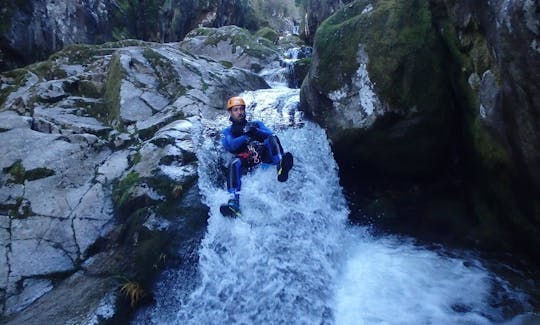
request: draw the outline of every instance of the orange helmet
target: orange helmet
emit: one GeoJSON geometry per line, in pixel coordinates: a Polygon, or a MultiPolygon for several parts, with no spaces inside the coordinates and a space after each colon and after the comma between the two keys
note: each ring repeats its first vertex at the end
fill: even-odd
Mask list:
{"type": "Polygon", "coordinates": [[[232,107],[237,106],[245,106],[245,101],[240,97],[232,97],[228,100],[227,105],[227,110],[230,110],[232,107]]]}

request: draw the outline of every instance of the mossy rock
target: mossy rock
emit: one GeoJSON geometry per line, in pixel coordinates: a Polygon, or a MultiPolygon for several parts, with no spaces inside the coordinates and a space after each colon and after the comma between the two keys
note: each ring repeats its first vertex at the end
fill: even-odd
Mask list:
{"type": "Polygon", "coordinates": [[[27,69],[33,72],[37,75],[42,79],[46,80],[50,80],[63,79],[67,77],[67,73],[63,70],[55,62],[48,60],[46,61],[39,62],[28,66],[27,69]]]}
{"type": "Polygon", "coordinates": [[[255,33],[255,36],[264,38],[275,44],[278,41],[279,35],[276,31],[268,27],[263,27],[255,33]]]}
{"type": "MultiPolygon", "coordinates": [[[[428,0],[417,0],[406,2],[395,0],[384,0],[376,2],[357,0],[339,10],[321,24],[315,36],[314,54],[308,77],[302,86],[302,105],[313,111],[312,116],[328,129],[338,160],[348,161],[350,165],[359,164],[369,165],[375,171],[415,177],[436,172],[447,165],[456,117],[456,112],[444,65],[445,50],[442,43],[433,30],[428,0]],[[335,114],[332,102],[329,98],[331,92],[358,87],[355,82],[360,64],[358,57],[361,49],[367,53],[367,70],[376,95],[380,100],[385,113],[374,118],[374,123],[349,126],[351,122],[339,120],[344,114],[335,114]]],[[[358,105],[345,107],[354,114],[359,114],[365,110],[358,105]]]]}
{"type": "MultiPolygon", "coordinates": [[[[156,71],[156,75],[159,83],[158,90],[161,94],[165,95],[169,100],[173,100],[185,94],[188,90],[181,83],[178,75],[171,62],[165,57],[149,47],[145,47],[143,50],[143,55],[148,61],[152,67],[156,71]]],[[[201,74],[197,70],[196,73],[201,74]]]]}
{"type": "Polygon", "coordinates": [[[232,46],[241,48],[247,55],[261,59],[267,58],[276,54],[277,48],[272,43],[272,42],[263,38],[258,38],[252,35],[248,30],[235,26],[228,26],[220,28],[203,28],[205,27],[198,28],[190,32],[186,37],[206,36],[204,43],[205,45],[214,46],[221,42],[229,42],[232,46]]]}
{"type": "Polygon", "coordinates": [[[221,62],[220,60],[220,64],[221,64],[227,69],[229,69],[233,67],[234,66],[232,62],[228,61],[226,61],[222,60],[221,62]]]}
{"type": "Polygon", "coordinates": [[[120,54],[114,54],[109,64],[108,73],[105,85],[105,91],[103,97],[104,101],[104,105],[98,105],[94,107],[94,110],[88,112],[88,113],[107,124],[118,128],[122,127],[120,119],[120,95],[121,85],[126,73],[123,68],[120,61],[120,54]]]}
{"type": "Polygon", "coordinates": [[[298,87],[300,86],[307,75],[311,64],[312,59],[310,57],[306,58],[303,58],[294,62],[293,64],[294,68],[294,76],[295,80],[299,83],[298,84],[293,86],[298,87]]]}
{"type": "Polygon", "coordinates": [[[30,73],[27,69],[21,69],[16,69],[2,73],[1,76],[1,80],[3,84],[0,90],[0,107],[3,107],[4,103],[11,93],[15,91],[21,87],[25,84],[29,77],[30,73]]]}
{"type": "Polygon", "coordinates": [[[15,163],[10,166],[6,168],[4,168],[3,172],[11,176],[11,177],[10,181],[13,183],[20,184],[24,183],[26,170],[25,169],[23,165],[21,160],[17,160],[15,163]]]}
{"type": "Polygon", "coordinates": [[[196,180],[195,176],[186,180],[186,181],[180,184],[175,182],[165,175],[155,176],[151,178],[147,179],[148,185],[155,191],[159,194],[166,198],[164,202],[175,202],[175,200],[182,196],[185,190],[191,187],[196,180]]]}
{"type": "Polygon", "coordinates": [[[285,50],[296,47],[304,46],[306,45],[304,41],[299,37],[296,35],[285,35],[287,36],[279,37],[277,43],[279,47],[285,50]]]}
{"type": "Polygon", "coordinates": [[[153,43],[135,39],[123,39],[117,41],[111,42],[107,42],[100,45],[97,45],[98,48],[105,49],[112,49],[130,47],[146,46],[150,46],[153,43]]]}
{"type": "Polygon", "coordinates": [[[79,44],[73,44],[75,45],[70,45],[59,51],[49,56],[49,61],[57,61],[73,65],[78,64],[88,64],[98,55],[104,55],[113,53],[112,50],[105,51],[96,46],[91,45],[79,44]]]}
{"type": "Polygon", "coordinates": [[[36,168],[30,170],[26,170],[23,165],[21,160],[18,160],[10,166],[2,170],[6,173],[12,177],[7,181],[18,184],[22,184],[26,181],[31,181],[44,178],[55,175],[55,171],[44,167],[36,168]]]}
{"type": "Polygon", "coordinates": [[[112,197],[115,204],[119,209],[123,209],[129,201],[130,201],[133,189],[138,185],[141,181],[139,174],[135,172],[130,172],[115,185],[112,192],[112,197]]]}
{"type": "Polygon", "coordinates": [[[368,69],[370,78],[381,97],[393,107],[406,110],[416,106],[418,110],[431,110],[441,97],[441,81],[444,75],[440,45],[432,28],[428,0],[417,0],[406,2],[395,0],[382,0],[371,6],[371,1],[358,0],[339,10],[320,25],[315,36],[315,45],[319,60],[319,76],[315,82],[317,88],[327,93],[341,88],[343,84],[350,84],[360,64],[356,60],[359,44],[364,45],[369,57],[368,69]]]}

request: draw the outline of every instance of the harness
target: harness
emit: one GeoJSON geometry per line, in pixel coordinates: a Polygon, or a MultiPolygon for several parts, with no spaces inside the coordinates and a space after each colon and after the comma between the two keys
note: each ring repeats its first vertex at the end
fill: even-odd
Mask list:
{"type": "Polygon", "coordinates": [[[257,141],[253,141],[247,145],[247,150],[237,154],[238,157],[247,163],[248,168],[252,168],[256,166],[262,162],[262,158],[261,155],[264,144],[261,143],[257,141]]]}

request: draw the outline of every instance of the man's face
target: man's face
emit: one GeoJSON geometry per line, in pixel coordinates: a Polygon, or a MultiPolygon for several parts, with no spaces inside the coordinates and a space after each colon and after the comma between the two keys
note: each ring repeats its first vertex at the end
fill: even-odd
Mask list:
{"type": "Polygon", "coordinates": [[[231,117],[232,120],[236,122],[242,122],[244,121],[246,117],[245,110],[245,106],[233,106],[229,111],[229,113],[231,117]]]}

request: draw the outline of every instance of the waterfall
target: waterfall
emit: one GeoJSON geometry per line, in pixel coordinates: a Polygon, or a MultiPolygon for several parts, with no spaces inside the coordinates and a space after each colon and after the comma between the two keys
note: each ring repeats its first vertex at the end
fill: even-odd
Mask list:
{"type": "Polygon", "coordinates": [[[235,219],[225,218],[219,214],[219,205],[227,201],[222,165],[226,159],[216,134],[229,123],[226,116],[213,120],[201,120],[194,136],[198,148],[199,172],[199,189],[210,212],[207,230],[198,249],[198,262],[193,273],[174,268],[164,273],[156,288],[156,304],[140,312],[133,323],[140,324],[442,324],[489,324],[511,320],[513,316],[530,311],[529,297],[489,271],[474,255],[418,246],[413,240],[396,236],[374,235],[368,227],[347,224],[349,211],[339,183],[337,168],[324,130],[304,118],[297,108],[299,90],[279,87],[241,94],[248,104],[248,117],[261,120],[278,135],[285,150],[294,153],[295,164],[286,183],[277,182],[275,167],[259,168],[243,177],[240,205],[243,216],[235,219]]]}
{"type": "Polygon", "coordinates": [[[260,74],[260,75],[264,77],[271,86],[279,88],[286,84],[290,88],[299,88],[301,85],[303,76],[299,77],[295,66],[295,62],[303,58],[311,57],[313,48],[306,46],[305,46],[291,48],[286,50],[283,57],[279,62],[277,61],[266,67],[260,74]]]}

